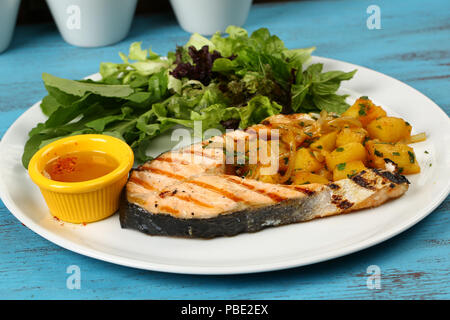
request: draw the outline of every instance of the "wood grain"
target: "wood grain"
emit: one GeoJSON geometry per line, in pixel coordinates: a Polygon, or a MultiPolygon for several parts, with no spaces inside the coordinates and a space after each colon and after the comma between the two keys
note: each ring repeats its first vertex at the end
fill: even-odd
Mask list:
{"type": "MultiPolygon", "coordinates": [[[[234,276],[187,276],[137,270],[95,260],[63,249],[38,236],[23,225],[0,202],[0,299],[254,299],[450,299],[450,264],[449,256],[450,234],[449,222],[450,202],[448,197],[434,212],[416,226],[379,245],[351,255],[319,264],[277,272],[234,276]],[[67,268],[72,264],[81,268],[81,290],[70,290],[66,288],[67,268]],[[368,275],[365,271],[369,265],[378,265],[381,270],[381,289],[369,290],[366,285],[368,275]]],[[[253,7],[245,27],[252,30],[265,26],[281,37],[289,48],[317,46],[315,54],[359,64],[389,75],[407,83],[431,98],[449,114],[450,110],[449,82],[450,70],[450,12],[447,0],[424,1],[376,1],[381,8],[382,30],[368,30],[366,26],[366,9],[373,1],[308,1],[259,5],[253,7]]],[[[143,41],[145,45],[162,54],[187,41],[189,35],[180,29],[172,15],[162,14],[135,19],[129,38],[110,47],[87,49],[74,47],[64,43],[53,24],[17,27],[11,48],[0,56],[0,137],[20,114],[46,94],[40,78],[43,71],[75,79],[97,72],[100,61],[119,61],[117,51],[127,52],[130,42],[143,41]]]]}

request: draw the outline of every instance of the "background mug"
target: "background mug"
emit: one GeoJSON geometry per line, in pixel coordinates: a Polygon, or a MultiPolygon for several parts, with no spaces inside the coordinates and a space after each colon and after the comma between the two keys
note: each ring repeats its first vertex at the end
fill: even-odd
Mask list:
{"type": "Polygon", "coordinates": [[[184,30],[190,33],[196,32],[205,35],[211,35],[218,31],[224,32],[228,25],[242,26],[246,20],[253,0],[170,0],[172,6],[179,23],[184,30]]]}
{"type": "Polygon", "coordinates": [[[16,22],[17,14],[19,8],[20,0],[1,0],[0,3],[0,53],[7,49],[11,41],[15,26],[16,22]]]}
{"type": "Polygon", "coordinates": [[[58,28],[65,41],[75,46],[88,47],[96,47],[109,45],[120,41],[125,38],[129,31],[134,16],[137,0],[46,0],[58,28]]]}

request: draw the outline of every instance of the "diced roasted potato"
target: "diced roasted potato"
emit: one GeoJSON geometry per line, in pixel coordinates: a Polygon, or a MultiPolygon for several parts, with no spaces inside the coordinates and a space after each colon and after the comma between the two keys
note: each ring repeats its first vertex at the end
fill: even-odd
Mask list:
{"type": "Polygon", "coordinates": [[[366,130],[362,128],[343,128],[339,133],[337,136],[336,141],[336,146],[339,147],[347,144],[352,142],[363,143],[365,139],[368,134],[366,130]]]}
{"type": "Polygon", "coordinates": [[[335,181],[351,177],[360,172],[366,169],[367,169],[363,162],[359,160],[355,161],[345,162],[337,165],[333,171],[333,180],[335,181]]]}
{"type": "Polygon", "coordinates": [[[323,168],[315,172],[314,173],[323,177],[327,179],[328,180],[333,180],[333,176],[332,172],[329,171],[325,168],[323,168]]]}
{"type": "Polygon", "coordinates": [[[410,138],[411,132],[411,126],[402,119],[394,117],[382,117],[372,121],[368,124],[367,128],[370,138],[374,139],[378,139],[383,142],[397,142],[401,140],[410,138]]]}
{"type": "Polygon", "coordinates": [[[296,170],[293,177],[292,182],[292,183],[297,185],[304,184],[315,183],[326,184],[330,181],[329,180],[322,176],[317,174],[314,174],[310,172],[302,170],[296,170]]]}
{"type": "Polygon", "coordinates": [[[417,162],[415,154],[413,148],[412,148],[405,144],[397,143],[396,144],[379,142],[371,140],[366,143],[366,147],[368,151],[369,165],[376,168],[385,169],[386,167],[384,159],[386,158],[391,160],[398,165],[399,173],[404,174],[412,174],[420,172],[420,167],[417,162]]]}
{"type": "Polygon", "coordinates": [[[386,116],[386,113],[381,107],[374,105],[372,101],[366,97],[361,97],[356,100],[354,104],[341,115],[344,116],[349,116],[357,119],[361,122],[364,127],[368,125],[372,121],[377,118],[386,116]]]}
{"type": "Polygon", "coordinates": [[[295,166],[293,167],[297,170],[305,170],[311,172],[316,171],[322,168],[323,164],[317,160],[314,156],[313,152],[308,148],[301,148],[296,151],[295,166]]]}
{"type": "Polygon", "coordinates": [[[353,142],[337,148],[326,156],[326,162],[328,170],[334,170],[337,165],[341,163],[345,163],[347,162],[360,160],[361,161],[365,161],[367,156],[365,147],[360,143],[353,142]]]}
{"type": "Polygon", "coordinates": [[[334,131],[320,137],[319,139],[310,145],[310,148],[317,151],[324,150],[331,152],[335,148],[337,133],[338,132],[334,131]]]}

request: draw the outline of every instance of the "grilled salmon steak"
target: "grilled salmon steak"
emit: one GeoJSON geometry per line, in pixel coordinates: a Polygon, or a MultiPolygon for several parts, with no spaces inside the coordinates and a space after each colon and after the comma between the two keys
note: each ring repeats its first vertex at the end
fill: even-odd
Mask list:
{"type": "MultiPolygon", "coordinates": [[[[298,185],[266,182],[237,175],[235,166],[231,168],[226,162],[227,156],[223,142],[230,138],[234,141],[249,138],[252,134],[252,127],[246,130],[238,130],[197,143],[184,148],[167,152],[133,170],[125,189],[120,211],[120,220],[122,228],[136,229],[147,234],[196,238],[212,238],[222,236],[233,236],[240,233],[258,231],[264,228],[311,220],[317,218],[346,213],[360,209],[379,206],[390,199],[399,197],[407,191],[409,183],[407,178],[393,171],[368,168],[348,178],[324,184],[313,183],[298,185]]],[[[300,115],[281,116],[287,121],[297,120],[300,115]]],[[[253,127],[259,130],[263,126],[271,127],[269,121],[253,127]]]]}

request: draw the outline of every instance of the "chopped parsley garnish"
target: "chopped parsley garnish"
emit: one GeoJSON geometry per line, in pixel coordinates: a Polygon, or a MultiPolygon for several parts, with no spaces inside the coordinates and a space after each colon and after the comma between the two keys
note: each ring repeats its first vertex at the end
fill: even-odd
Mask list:
{"type": "Polygon", "coordinates": [[[425,150],[424,152],[425,154],[429,154],[429,152],[425,150]]]}
{"type": "Polygon", "coordinates": [[[336,152],[343,152],[344,150],[345,149],[341,147],[337,147],[339,148],[336,148],[336,152]]]}
{"type": "Polygon", "coordinates": [[[379,157],[383,157],[383,153],[382,153],[375,149],[374,152],[375,155],[379,157]]]}
{"type": "Polygon", "coordinates": [[[360,106],[359,115],[362,116],[363,116],[367,115],[366,110],[367,107],[363,104],[359,104],[360,106]]]}
{"type": "Polygon", "coordinates": [[[351,178],[357,174],[357,171],[355,170],[351,170],[351,174],[347,174],[347,177],[350,178],[351,178]]]}
{"type": "Polygon", "coordinates": [[[395,156],[400,156],[400,153],[398,152],[393,152],[392,154],[395,156]]]}
{"type": "Polygon", "coordinates": [[[283,160],[284,160],[284,164],[287,165],[289,160],[289,157],[284,157],[283,160]]]}
{"type": "Polygon", "coordinates": [[[415,157],[414,153],[413,153],[410,151],[408,151],[408,152],[410,163],[415,163],[415,157]]]}
{"type": "Polygon", "coordinates": [[[364,139],[363,144],[363,145],[367,144],[365,143],[370,140],[370,139],[367,135],[364,139]]]}
{"type": "Polygon", "coordinates": [[[310,137],[312,137],[313,134],[310,132],[306,132],[304,133],[310,137]]]}
{"type": "Polygon", "coordinates": [[[340,171],[344,170],[346,166],[346,163],[341,163],[337,165],[336,168],[340,171]]]}
{"type": "Polygon", "coordinates": [[[318,148],[316,149],[322,149],[323,148],[322,145],[320,145],[316,147],[318,148]]]}
{"type": "Polygon", "coordinates": [[[368,96],[361,96],[360,99],[367,100],[369,99],[368,96]]]}
{"type": "Polygon", "coordinates": [[[405,170],[403,169],[405,168],[401,167],[399,168],[398,169],[398,173],[400,174],[405,170]]]}

